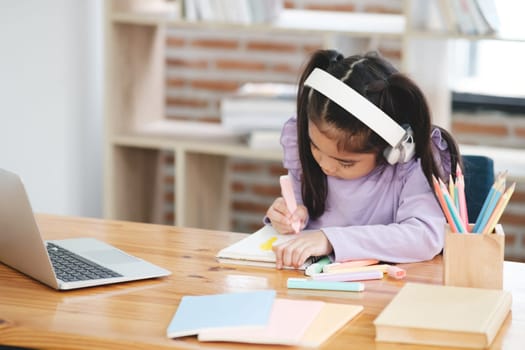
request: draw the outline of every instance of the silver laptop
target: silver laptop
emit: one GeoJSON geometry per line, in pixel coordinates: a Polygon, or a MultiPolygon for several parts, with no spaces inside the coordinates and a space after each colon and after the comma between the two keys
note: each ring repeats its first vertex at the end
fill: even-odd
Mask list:
{"type": "Polygon", "coordinates": [[[13,268],[55,289],[65,290],[165,276],[170,275],[171,272],[127,253],[101,241],[91,238],[78,238],[44,241],[41,236],[27,195],[21,179],[15,174],[0,168],[0,262],[13,268]]]}

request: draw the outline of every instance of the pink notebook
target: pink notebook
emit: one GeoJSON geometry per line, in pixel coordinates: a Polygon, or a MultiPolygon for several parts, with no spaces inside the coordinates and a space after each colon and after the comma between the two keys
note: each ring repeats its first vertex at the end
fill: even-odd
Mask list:
{"type": "Polygon", "coordinates": [[[219,329],[210,329],[201,331],[198,335],[199,341],[221,341],[265,344],[300,345],[306,331],[319,314],[325,303],[320,301],[282,299],[275,299],[270,316],[269,324],[265,327],[258,329],[254,329],[230,328],[221,330],[219,329]]]}

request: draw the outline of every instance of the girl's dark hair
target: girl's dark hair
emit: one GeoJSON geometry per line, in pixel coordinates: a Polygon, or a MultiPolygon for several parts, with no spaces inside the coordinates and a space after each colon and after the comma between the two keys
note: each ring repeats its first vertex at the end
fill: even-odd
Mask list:
{"type": "MultiPolygon", "coordinates": [[[[434,160],[431,145],[431,134],[433,127],[430,112],[424,95],[415,83],[406,76],[398,72],[396,68],[378,54],[374,52],[346,57],[334,50],[319,50],[312,55],[300,78],[297,101],[297,113],[299,154],[303,172],[302,193],[303,201],[308,210],[311,219],[316,219],[324,212],[327,193],[327,178],[312,155],[307,123],[311,122],[328,137],[336,140],[338,149],[348,152],[380,154],[377,161],[384,162],[383,151],[388,145],[381,137],[350,113],[317,91],[304,85],[305,80],[315,67],[322,69],[344,82],[376,105],[400,125],[409,125],[413,130],[416,149],[416,157],[421,159],[421,164],[424,174],[432,187],[432,174],[447,182],[449,174],[445,174],[440,164],[434,160]]],[[[444,140],[448,143],[451,157],[452,174],[455,174],[455,167],[460,160],[458,148],[454,138],[445,130],[440,127],[444,140]]]]}

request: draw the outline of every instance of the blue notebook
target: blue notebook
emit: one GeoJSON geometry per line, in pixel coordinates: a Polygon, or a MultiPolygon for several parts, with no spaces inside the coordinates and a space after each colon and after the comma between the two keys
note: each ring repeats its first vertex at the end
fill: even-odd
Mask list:
{"type": "Polygon", "coordinates": [[[264,327],[268,323],[272,307],[276,294],[275,290],[265,290],[263,291],[245,292],[195,296],[184,296],[181,301],[167,329],[167,337],[174,338],[186,336],[197,335],[201,330],[234,327],[264,327]]]}

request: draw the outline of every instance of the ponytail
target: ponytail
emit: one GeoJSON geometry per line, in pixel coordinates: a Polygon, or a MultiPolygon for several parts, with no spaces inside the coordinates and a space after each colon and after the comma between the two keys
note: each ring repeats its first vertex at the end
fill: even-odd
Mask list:
{"type": "Polygon", "coordinates": [[[304,86],[304,82],[314,68],[320,68],[324,70],[329,70],[329,67],[334,65],[343,60],[344,56],[336,50],[319,50],[314,53],[308,62],[300,78],[297,99],[297,133],[299,152],[299,156],[302,167],[302,183],[301,190],[303,202],[308,209],[310,218],[315,219],[321,215],[325,209],[325,201],[327,194],[327,180],[325,175],[315,160],[311,152],[308,130],[308,110],[312,108],[316,108],[320,101],[309,98],[311,89],[304,86]]]}

